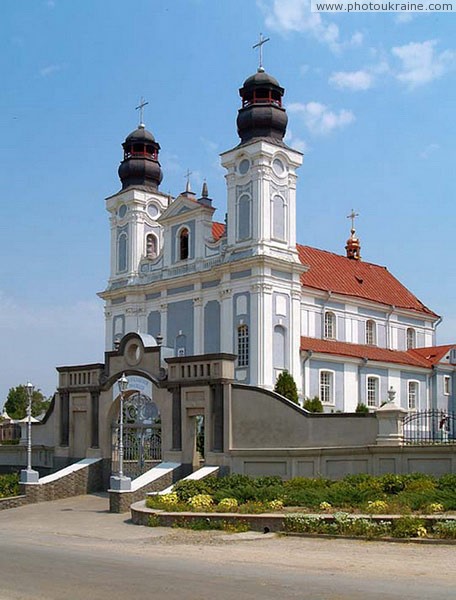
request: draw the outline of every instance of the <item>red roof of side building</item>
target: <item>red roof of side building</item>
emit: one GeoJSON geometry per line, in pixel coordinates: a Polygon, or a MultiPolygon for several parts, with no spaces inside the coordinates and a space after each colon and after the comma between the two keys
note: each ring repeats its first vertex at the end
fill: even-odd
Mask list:
{"type": "Polygon", "coordinates": [[[410,353],[426,359],[430,364],[434,365],[439,363],[451,349],[456,348],[456,343],[451,345],[446,345],[430,347],[417,348],[409,351],[410,353]]]}
{"type": "Polygon", "coordinates": [[[301,263],[310,267],[308,271],[302,275],[301,280],[303,286],[349,296],[356,297],[390,306],[416,311],[434,317],[438,316],[426,306],[404,286],[384,267],[370,263],[349,259],[347,257],[307,246],[296,245],[301,263]]]}
{"type": "MultiPolygon", "coordinates": [[[[428,308],[390,273],[385,267],[366,262],[349,259],[347,257],[311,247],[298,244],[297,249],[300,261],[303,265],[310,266],[309,270],[301,276],[301,282],[303,286],[325,291],[330,291],[337,294],[356,297],[390,306],[411,310],[437,318],[439,316],[428,308]]],[[[217,242],[225,233],[225,227],[223,223],[214,222],[212,226],[212,235],[217,242]]]]}
{"type": "Polygon", "coordinates": [[[432,363],[414,350],[404,351],[391,350],[374,346],[349,343],[323,339],[312,338],[303,336],[301,339],[301,350],[306,351],[310,350],[314,352],[356,358],[360,359],[365,358],[371,361],[393,363],[417,367],[430,368],[432,363]]]}

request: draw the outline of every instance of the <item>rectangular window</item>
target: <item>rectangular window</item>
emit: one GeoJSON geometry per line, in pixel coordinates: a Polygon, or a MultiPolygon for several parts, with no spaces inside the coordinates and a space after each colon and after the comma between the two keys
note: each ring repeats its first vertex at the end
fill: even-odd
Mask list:
{"type": "Polygon", "coordinates": [[[249,334],[247,325],[242,325],[238,327],[237,335],[238,347],[238,367],[245,367],[249,365],[249,334]]]}
{"type": "Polygon", "coordinates": [[[322,403],[327,404],[334,404],[333,383],[333,373],[330,371],[320,371],[320,399],[322,403]]]}
{"type": "Polygon", "coordinates": [[[450,395],[451,393],[451,380],[450,376],[444,376],[444,395],[450,395]]]}
{"type": "Polygon", "coordinates": [[[408,383],[408,409],[411,410],[416,410],[418,402],[418,382],[410,381],[408,383]]]}
{"type": "Polygon", "coordinates": [[[377,407],[379,402],[379,379],[376,377],[367,377],[367,407],[377,407]]]}

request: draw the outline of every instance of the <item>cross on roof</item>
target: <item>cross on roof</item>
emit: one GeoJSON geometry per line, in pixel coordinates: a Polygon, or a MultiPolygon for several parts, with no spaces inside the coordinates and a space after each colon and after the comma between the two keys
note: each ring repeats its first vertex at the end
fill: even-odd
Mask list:
{"type": "Polygon", "coordinates": [[[143,96],[142,98],[141,96],[140,103],[135,109],[136,110],[140,110],[140,120],[139,125],[142,126],[140,125],[144,126],[143,118],[144,114],[144,107],[149,104],[149,102],[144,100],[143,96]]]}
{"type": "Polygon", "coordinates": [[[359,216],[359,213],[355,213],[354,209],[352,207],[351,213],[346,217],[350,219],[351,219],[352,223],[351,228],[353,230],[355,229],[354,224],[355,218],[359,216]]]}
{"type": "Polygon", "coordinates": [[[191,192],[190,180],[190,176],[193,174],[188,168],[187,171],[185,175],[184,176],[186,179],[187,180],[186,185],[186,192],[191,192]]]}
{"type": "Polygon", "coordinates": [[[251,47],[254,49],[259,48],[259,65],[258,70],[259,72],[264,71],[263,64],[263,45],[268,41],[270,41],[270,38],[263,38],[262,32],[261,34],[260,32],[259,40],[260,41],[251,47]]]}

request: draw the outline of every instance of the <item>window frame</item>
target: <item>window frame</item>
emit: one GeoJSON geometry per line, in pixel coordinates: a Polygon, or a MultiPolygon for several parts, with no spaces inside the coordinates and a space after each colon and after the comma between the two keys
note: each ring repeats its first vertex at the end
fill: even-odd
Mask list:
{"type": "Polygon", "coordinates": [[[249,331],[249,327],[246,323],[242,323],[237,326],[236,342],[237,352],[237,367],[249,367],[249,352],[250,348],[249,331]]]}
{"type": "Polygon", "coordinates": [[[406,330],[406,350],[408,350],[416,348],[416,330],[412,327],[408,327],[406,330]],[[412,338],[409,337],[409,334],[411,334],[412,338]]]}
{"type": "Polygon", "coordinates": [[[146,258],[151,259],[149,260],[154,260],[158,257],[159,253],[159,242],[158,237],[155,233],[151,232],[146,233],[145,242],[145,246],[146,244],[145,253],[146,258]],[[154,245],[155,243],[155,253],[153,256],[149,254],[149,245],[148,240],[151,239],[155,240],[154,245]]]}
{"type": "Polygon", "coordinates": [[[420,382],[416,380],[407,380],[407,410],[414,411],[418,410],[419,405],[420,389],[420,382]],[[411,385],[415,388],[413,393],[414,397],[414,406],[411,406],[410,401],[412,392],[411,391],[411,385]]]}
{"type": "Polygon", "coordinates": [[[366,377],[366,406],[370,409],[375,409],[379,407],[380,403],[380,376],[372,374],[368,374],[366,377]],[[374,403],[370,403],[370,394],[372,391],[370,388],[370,382],[375,382],[375,386],[374,393],[375,391],[374,403]]]}
{"type": "Polygon", "coordinates": [[[178,230],[176,239],[177,249],[177,253],[178,261],[184,261],[190,259],[190,239],[191,235],[189,226],[184,225],[178,230]],[[187,232],[187,256],[182,258],[182,237],[185,232],[187,232]]]}
{"type": "Polygon", "coordinates": [[[451,396],[451,376],[449,375],[444,375],[443,380],[443,395],[447,396],[451,396]]]}
{"type": "Polygon", "coordinates": [[[128,271],[128,234],[126,231],[122,231],[118,234],[117,241],[117,273],[123,273],[128,271]],[[124,258],[125,264],[122,269],[121,262],[121,240],[125,239],[125,254],[124,258]]]}
{"type": "Polygon", "coordinates": [[[335,313],[328,310],[324,312],[324,318],[323,329],[324,339],[336,340],[336,324],[337,322],[335,313]]]}
{"type": "Polygon", "coordinates": [[[377,345],[377,325],[376,321],[372,319],[367,319],[365,327],[365,341],[366,345],[375,346],[377,345]]]}
{"type": "Polygon", "coordinates": [[[328,406],[335,406],[335,371],[328,369],[319,369],[319,398],[323,405],[328,406]],[[328,399],[325,399],[326,393],[322,390],[324,385],[327,392],[328,399]],[[327,377],[328,375],[329,381],[323,383],[323,377],[327,377]]]}

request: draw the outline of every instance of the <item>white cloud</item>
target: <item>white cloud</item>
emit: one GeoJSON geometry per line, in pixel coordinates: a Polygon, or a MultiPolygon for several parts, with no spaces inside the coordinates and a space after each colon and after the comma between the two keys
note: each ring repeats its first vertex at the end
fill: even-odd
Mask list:
{"type": "Polygon", "coordinates": [[[420,43],[412,42],[402,46],[392,48],[392,54],[398,58],[401,62],[401,68],[396,74],[396,78],[410,88],[414,88],[429,83],[434,80],[439,78],[455,65],[456,57],[456,53],[447,49],[439,54],[436,50],[437,40],[428,40],[420,43]]]}
{"type": "Polygon", "coordinates": [[[309,34],[320,42],[327,45],[333,52],[339,52],[343,47],[352,45],[356,46],[362,43],[363,37],[360,32],[355,32],[349,41],[341,41],[339,28],[335,23],[324,20],[319,12],[311,12],[311,0],[257,0],[257,4],[262,8],[265,14],[265,23],[268,28],[282,33],[293,32],[299,32],[309,34]]]}
{"type": "Polygon", "coordinates": [[[94,300],[77,302],[71,305],[36,306],[16,301],[0,292],[0,328],[2,332],[0,339],[0,354],[2,358],[0,365],[0,406],[5,399],[9,388],[30,380],[47,394],[52,394],[57,385],[57,375],[55,369],[57,365],[97,362],[102,362],[104,341],[104,321],[101,301],[94,300]]]}
{"type": "Polygon", "coordinates": [[[288,128],[285,138],[285,142],[291,147],[303,153],[307,154],[311,150],[307,142],[301,138],[295,136],[292,130],[288,128]]]}
{"type": "Polygon", "coordinates": [[[42,77],[47,77],[61,70],[62,67],[60,65],[52,64],[51,64],[39,70],[39,75],[42,77]]]}
{"type": "Polygon", "coordinates": [[[359,70],[350,72],[344,71],[334,72],[329,79],[329,83],[340,89],[346,89],[354,91],[367,90],[371,88],[373,84],[373,77],[367,70],[359,70]]]}
{"type": "Polygon", "coordinates": [[[395,17],[395,22],[399,24],[403,24],[408,23],[412,21],[414,17],[414,14],[410,12],[399,12],[395,17]]]}
{"type": "Polygon", "coordinates": [[[330,133],[334,130],[343,128],[354,122],[355,117],[352,111],[344,109],[335,112],[331,110],[324,104],[316,102],[310,102],[306,104],[300,103],[293,103],[287,106],[288,112],[293,112],[298,115],[303,119],[305,125],[312,133],[325,135],[330,133]]]}
{"type": "Polygon", "coordinates": [[[426,146],[422,152],[420,152],[420,158],[425,159],[429,158],[430,156],[440,148],[440,145],[436,143],[432,143],[427,146],[426,146]]]}

